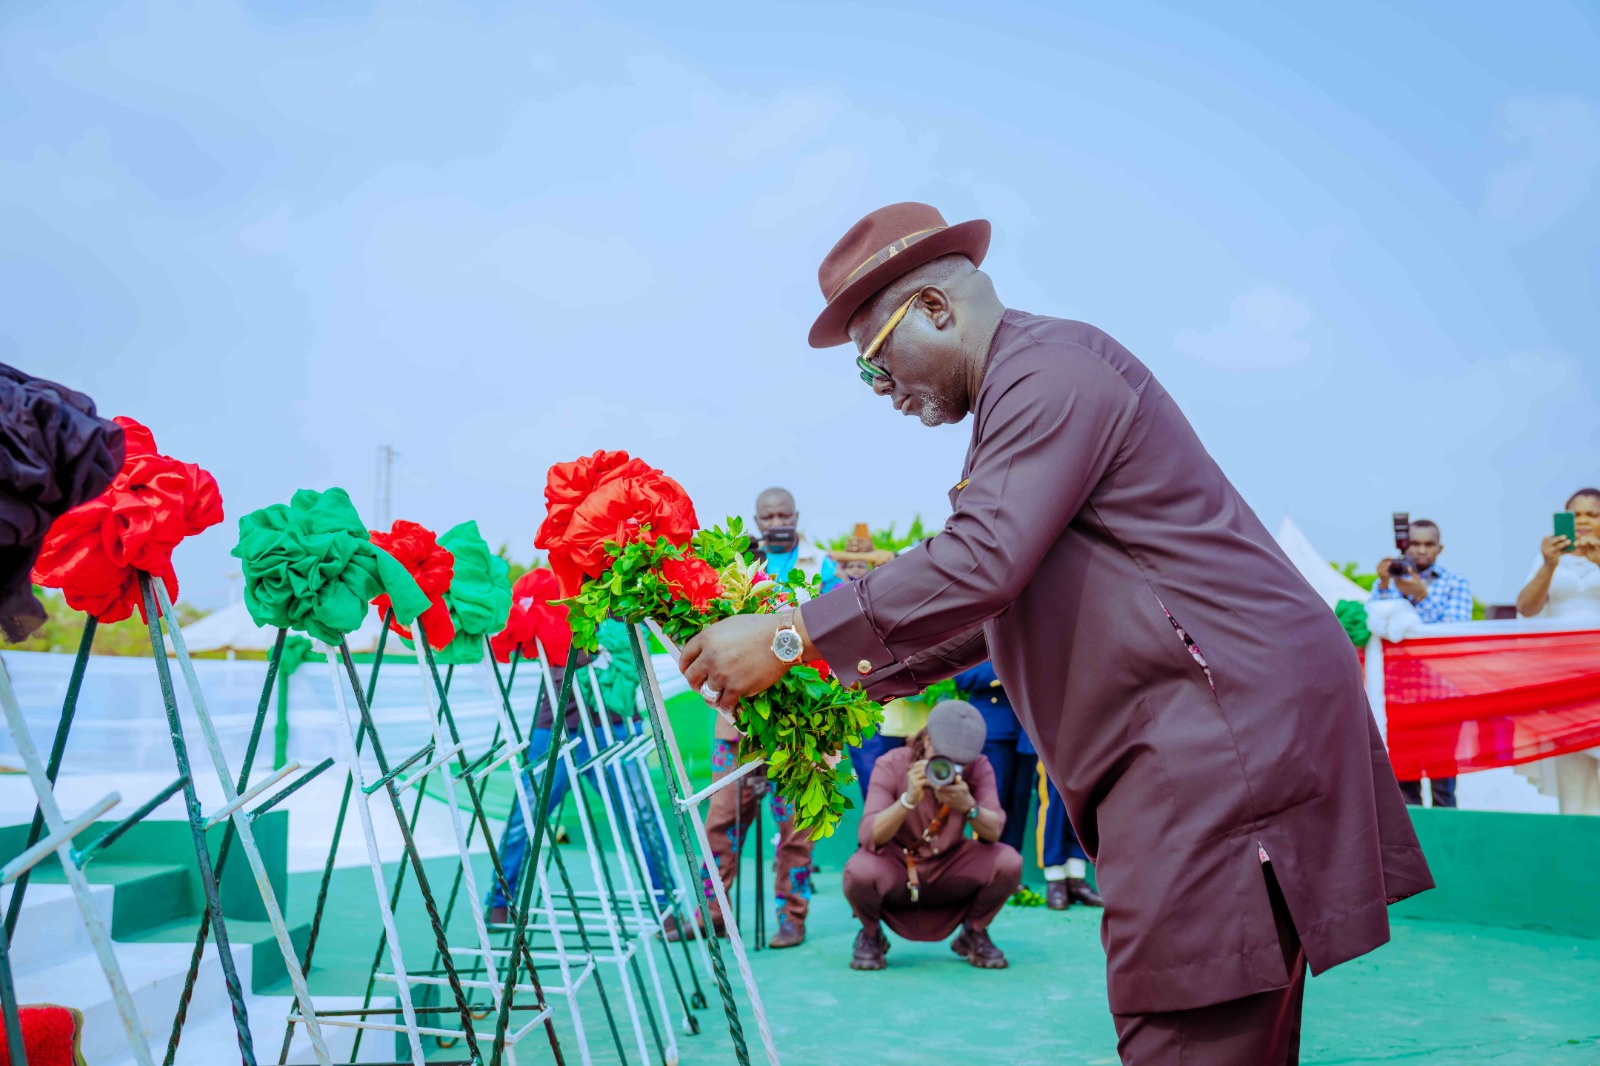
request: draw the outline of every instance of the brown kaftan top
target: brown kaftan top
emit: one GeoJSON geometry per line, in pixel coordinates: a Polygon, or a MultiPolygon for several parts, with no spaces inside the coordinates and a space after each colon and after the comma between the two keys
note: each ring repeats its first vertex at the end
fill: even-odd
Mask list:
{"type": "Polygon", "coordinates": [[[1111,1010],[1132,1013],[1195,1008],[1283,986],[1288,980],[1258,855],[1266,847],[1314,973],[1371,950],[1388,940],[1387,902],[1433,885],[1367,703],[1357,658],[1341,627],[1211,458],[1170,396],[1138,358],[1092,325],[1006,311],[975,408],[972,441],[945,529],[929,542],[801,608],[808,633],[836,673],[861,679],[876,699],[904,695],[989,656],[1061,794],[1107,901],[1103,923],[1111,1010]],[[1212,679],[1187,651],[1166,612],[1203,648],[1212,679]]]}

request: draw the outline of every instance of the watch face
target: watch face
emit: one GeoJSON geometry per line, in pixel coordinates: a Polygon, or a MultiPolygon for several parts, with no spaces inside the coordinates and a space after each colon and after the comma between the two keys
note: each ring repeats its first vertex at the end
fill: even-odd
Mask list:
{"type": "Polygon", "coordinates": [[[797,631],[790,629],[784,629],[777,632],[773,642],[773,651],[779,659],[785,662],[796,662],[800,657],[803,650],[803,643],[797,631]]]}

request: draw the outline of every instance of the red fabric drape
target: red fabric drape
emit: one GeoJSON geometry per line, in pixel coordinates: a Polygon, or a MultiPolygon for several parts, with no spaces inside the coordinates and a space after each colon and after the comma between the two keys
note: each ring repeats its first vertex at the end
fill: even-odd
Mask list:
{"type": "Polygon", "coordinates": [[[1413,639],[1384,645],[1385,698],[1390,756],[1397,776],[1403,780],[1445,776],[1521,763],[1600,745],[1600,629],[1576,632],[1511,634],[1413,639]]]}

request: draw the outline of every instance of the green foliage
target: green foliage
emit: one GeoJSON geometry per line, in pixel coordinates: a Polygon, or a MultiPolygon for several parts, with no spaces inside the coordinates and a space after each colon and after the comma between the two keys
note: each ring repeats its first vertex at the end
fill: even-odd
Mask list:
{"type": "Polygon", "coordinates": [[[510,546],[508,542],[503,542],[494,554],[506,562],[508,566],[508,581],[513,584],[521,577],[532,570],[544,566],[545,562],[542,554],[536,553],[530,563],[524,564],[513,559],[510,552],[510,546]]]}
{"type": "MultiPolygon", "coordinates": [[[[47,621],[26,640],[9,646],[17,650],[72,653],[77,650],[86,616],[68,606],[61,591],[34,586],[34,591],[45,605],[47,621]]],[[[136,613],[129,618],[119,622],[101,625],[97,628],[93,653],[105,655],[150,656],[151,645],[147,626],[136,613]]],[[[182,602],[174,605],[178,625],[185,626],[209,613],[182,602]]]]}
{"type": "Polygon", "coordinates": [[[1354,562],[1347,562],[1341,565],[1329,563],[1332,568],[1365,590],[1370,592],[1378,579],[1376,573],[1364,573],[1358,572],[1358,564],[1354,562]]]}
{"type": "MultiPolygon", "coordinates": [[[[897,532],[896,525],[892,522],[886,529],[872,530],[873,547],[880,550],[899,551],[919,543],[930,535],[920,514],[914,517],[909,527],[903,535],[897,532]]],[[[823,546],[826,550],[837,551],[844,551],[851,535],[846,533],[825,542],[823,546]]]]}
{"type": "Polygon", "coordinates": [[[931,708],[941,702],[948,700],[959,700],[964,698],[963,694],[956,684],[953,677],[936,682],[917,696],[907,698],[913,702],[921,703],[931,708]]]}
{"type": "Polygon", "coordinates": [[[1045,906],[1047,902],[1046,898],[1035,890],[1023,885],[1008,899],[1008,905],[1019,907],[1034,907],[1045,906]]]}
{"type": "MultiPolygon", "coordinates": [[[[626,545],[606,544],[615,561],[601,577],[587,580],[577,596],[566,601],[576,646],[596,650],[599,626],[612,615],[632,624],[652,619],[679,648],[707,625],[738,614],[771,613],[800,593],[820,594],[820,578],[808,582],[798,569],[783,581],[756,582],[757,567],[740,519],[734,517],[722,527],[699,530],[687,550],[674,546],[664,538],[636,540],[626,545]],[[701,613],[686,599],[674,598],[661,570],[663,563],[692,555],[717,571],[721,594],[701,613]]],[[[881,720],[881,709],[857,688],[847,688],[808,665],[796,665],[770,689],[742,702],[739,717],[744,736],[737,754],[741,762],[765,757],[774,788],[795,806],[797,826],[819,837],[830,835],[851,802],[843,790],[855,780],[847,759],[830,767],[827,759],[869,735],[881,720]]]]}

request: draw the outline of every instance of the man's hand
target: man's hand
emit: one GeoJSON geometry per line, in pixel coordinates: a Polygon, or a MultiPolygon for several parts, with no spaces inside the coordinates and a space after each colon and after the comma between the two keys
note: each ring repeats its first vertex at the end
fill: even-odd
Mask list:
{"type": "Polygon", "coordinates": [[[1428,597],[1428,585],[1418,577],[1413,575],[1395,576],[1395,586],[1404,596],[1415,603],[1419,603],[1428,597]]]}
{"type": "Polygon", "coordinates": [[[910,766],[908,771],[907,786],[904,792],[904,796],[908,802],[914,805],[920,802],[927,788],[926,770],[927,759],[914,761],[910,766]]]}
{"type": "Polygon", "coordinates": [[[958,775],[955,781],[934,791],[939,802],[948,806],[952,812],[964,815],[974,807],[976,802],[964,780],[958,775]]]}
{"type": "Polygon", "coordinates": [[[1390,585],[1392,577],[1391,568],[1394,561],[1392,558],[1384,558],[1379,561],[1376,568],[1377,578],[1377,587],[1387,589],[1390,585]]]}
{"type": "Polygon", "coordinates": [[[1578,537],[1575,546],[1575,552],[1593,562],[1600,563],[1600,537],[1593,534],[1585,534],[1578,537]]]}
{"type": "Polygon", "coordinates": [[[773,652],[772,645],[779,623],[776,615],[741,615],[724,619],[703,630],[684,646],[679,666],[691,690],[699,692],[704,685],[719,693],[713,706],[732,713],[741,698],[757,694],[773,686],[789,668],[773,652]]]}

